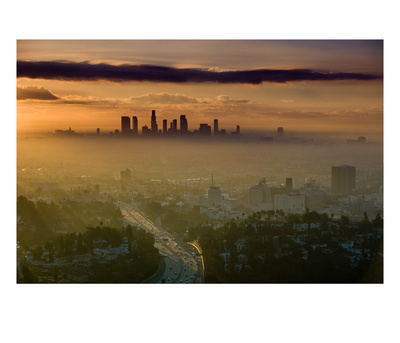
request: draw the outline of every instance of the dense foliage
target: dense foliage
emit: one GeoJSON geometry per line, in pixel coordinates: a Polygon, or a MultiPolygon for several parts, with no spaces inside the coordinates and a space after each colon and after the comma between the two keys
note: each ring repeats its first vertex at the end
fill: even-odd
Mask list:
{"type": "Polygon", "coordinates": [[[158,250],[154,246],[154,237],[142,229],[136,227],[128,226],[122,229],[118,229],[97,226],[88,228],[84,233],[75,233],[59,234],[52,240],[46,241],[44,245],[37,245],[31,248],[34,261],[43,261],[43,253],[47,252],[49,257],[47,263],[29,265],[24,261],[21,265],[18,281],[20,283],[29,283],[38,282],[38,276],[43,274],[43,267],[51,269],[54,276],[54,282],[60,281],[59,277],[70,272],[83,276],[87,276],[86,282],[91,283],[135,283],[142,282],[159,268],[160,256],[158,250]],[[114,259],[107,260],[94,254],[95,249],[102,249],[106,251],[110,248],[120,247],[124,242],[129,252],[121,254],[114,259]],[[74,257],[89,253],[92,257],[89,264],[74,262],[74,257]],[[64,262],[53,265],[57,260],[64,262]]]}
{"type": "Polygon", "coordinates": [[[76,232],[84,232],[88,226],[105,225],[118,227],[122,226],[122,215],[119,209],[112,202],[91,201],[90,202],[65,200],[57,205],[53,201],[49,204],[43,201],[34,202],[20,195],[17,200],[18,232],[18,241],[22,244],[26,243],[33,244],[42,242],[51,238],[57,231],[76,232]]]}
{"type": "Polygon", "coordinates": [[[197,238],[202,248],[205,265],[205,281],[211,283],[221,282],[228,283],[334,283],[383,282],[383,242],[382,235],[375,232],[382,232],[382,219],[379,214],[372,222],[365,215],[362,223],[353,223],[346,217],[342,217],[337,223],[326,215],[315,212],[308,212],[303,215],[291,215],[287,216],[273,212],[265,213],[256,213],[243,220],[232,220],[220,228],[214,230],[210,225],[201,225],[190,228],[189,237],[197,238]],[[357,256],[361,259],[355,263],[352,259],[352,255],[339,244],[350,240],[357,240],[362,246],[362,252],[357,256]],[[319,228],[309,228],[304,232],[298,232],[293,228],[293,224],[305,224],[320,223],[319,228]],[[240,240],[243,244],[237,244],[240,240]]]}

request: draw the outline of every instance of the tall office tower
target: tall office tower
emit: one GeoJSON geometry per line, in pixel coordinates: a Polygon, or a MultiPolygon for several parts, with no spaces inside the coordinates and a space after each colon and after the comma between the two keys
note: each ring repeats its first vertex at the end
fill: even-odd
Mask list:
{"type": "Polygon", "coordinates": [[[158,128],[156,119],[155,110],[152,110],[151,123],[151,129],[152,133],[156,134],[158,132],[158,128]]]}
{"type": "Polygon", "coordinates": [[[132,117],[133,129],[133,134],[138,134],[138,120],[136,116],[134,116],[132,117]]]}
{"type": "Polygon", "coordinates": [[[292,178],[286,178],[286,189],[289,191],[293,190],[292,189],[292,178]]]}
{"type": "Polygon", "coordinates": [[[101,134],[100,133],[100,128],[97,128],[96,131],[97,135],[101,134]]]}
{"type": "Polygon", "coordinates": [[[200,124],[199,133],[199,134],[204,135],[211,135],[211,126],[210,126],[207,124],[200,124]]]}
{"type": "Polygon", "coordinates": [[[163,134],[165,135],[167,132],[167,121],[165,118],[163,121],[163,134]]]}
{"type": "Polygon", "coordinates": [[[211,206],[220,205],[222,202],[222,192],[220,188],[221,187],[214,186],[213,177],[213,173],[212,175],[212,184],[208,191],[208,200],[209,206],[211,206]]]}
{"type": "Polygon", "coordinates": [[[171,124],[171,131],[176,132],[178,129],[177,123],[177,119],[174,119],[171,124]]]}
{"type": "Polygon", "coordinates": [[[218,119],[214,119],[214,135],[218,135],[219,134],[218,127],[218,119]]]}
{"type": "Polygon", "coordinates": [[[284,132],[284,128],[283,127],[279,127],[278,126],[277,131],[278,136],[283,136],[284,132]]]}
{"type": "Polygon", "coordinates": [[[332,166],[332,193],[351,194],[355,190],[356,186],[356,167],[347,165],[343,165],[339,166],[332,166]]]}
{"type": "Polygon", "coordinates": [[[237,125],[236,130],[237,131],[231,132],[231,135],[237,136],[240,135],[240,127],[241,126],[237,125]]]}
{"type": "Polygon", "coordinates": [[[130,117],[128,116],[121,116],[121,134],[126,135],[126,134],[130,134],[130,117]]]}
{"type": "Polygon", "coordinates": [[[185,116],[186,115],[181,115],[180,118],[180,129],[181,133],[187,133],[188,131],[188,125],[187,120],[185,116]]]}

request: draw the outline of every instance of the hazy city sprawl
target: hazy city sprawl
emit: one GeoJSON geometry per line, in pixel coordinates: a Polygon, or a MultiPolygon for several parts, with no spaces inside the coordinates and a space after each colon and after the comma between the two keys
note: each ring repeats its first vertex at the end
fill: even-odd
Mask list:
{"type": "MultiPolygon", "coordinates": [[[[270,65],[255,58],[255,64],[244,69],[242,60],[224,54],[212,68],[213,55],[205,53],[214,41],[196,42],[205,50],[204,61],[187,54],[185,67],[159,57],[157,66],[145,65],[144,58],[150,45],[165,51],[183,42],[149,42],[123,41],[119,49],[140,47],[128,66],[122,57],[118,63],[100,55],[87,64],[80,55],[62,62],[56,50],[64,45],[58,41],[19,41],[17,68],[17,283],[26,283],[383,283],[383,162],[382,41],[349,41],[313,42],[308,59],[306,47],[301,61],[278,68],[270,55],[270,65]],[[349,59],[347,67],[327,63],[323,69],[324,47],[330,44],[352,51],[337,58],[349,59]],[[35,59],[35,48],[47,48],[49,53],[35,59]],[[365,61],[356,65],[358,47],[365,61]],[[322,58],[316,61],[315,52],[320,50],[322,58]],[[316,63],[315,71],[307,63],[316,63]]],[[[250,50],[266,56],[271,49],[299,49],[298,44],[247,41],[250,50]]],[[[228,49],[236,49],[235,41],[222,43],[228,49]]],[[[106,48],[109,42],[92,43],[106,48]]]]}

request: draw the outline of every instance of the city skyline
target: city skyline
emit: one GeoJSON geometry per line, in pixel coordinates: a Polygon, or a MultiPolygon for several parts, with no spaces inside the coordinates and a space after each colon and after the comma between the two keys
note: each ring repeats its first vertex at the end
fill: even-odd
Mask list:
{"type": "Polygon", "coordinates": [[[224,121],[227,132],[234,131],[238,121],[249,131],[274,132],[278,126],[291,131],[353,136],[367,136],[370,140],[383,141],[383,40],[360,41],[350,40],[333,41],[205,40],[194,41],[188,40],[108,40],[104,41],[70,40],[18,40],[17,47],[17,132],[52,130],[56,127],[72,126],[78,131],[89,131],[96,127],[102,127],[106,131],[115,129],[115,119],[124,116],[136,116],[139,122],[147,121],[148,109],[153,109],[169,122],[183,114],[194,127],[217,118],[224,121]]]}
{"type": "MultiPolygon", "coordinates": [[[[185,115],[180,115],[179,128],[177,119],[172,119],[168,128],[168,119],[162,119],[162,130],[158,125],[155,110],[152,110],[151,119],[151,128],[148,127],[147,124],[143,125],[140,134],[145,135],[151,134],[154,135],[170,135],[179,134],[183,135],[192,134],[209,135],[213,134],[213,136],[226,135],[226,130],[224,129],[218,130],[218,119],[213,119],[213,129],[211,132],[211,126],[206,123],[201,123],[199,128],[192,131],[189,129],[188,122],[185,115]]],[[[139,127],[138,121],[136,116],[132,116],[132,126],[129,116],[121,116],[121,129],[115,129],[114,132],[110,131],[109,134],[121,134],[125,136],[139,135],[138,125],[139,127]]],[[[231,135],[240,135],[240,125],[236,125],[236,130],[231,132],[231,135]]],[[[97,128],[96,133],[100,135],[100,128],[97,128]]]]}

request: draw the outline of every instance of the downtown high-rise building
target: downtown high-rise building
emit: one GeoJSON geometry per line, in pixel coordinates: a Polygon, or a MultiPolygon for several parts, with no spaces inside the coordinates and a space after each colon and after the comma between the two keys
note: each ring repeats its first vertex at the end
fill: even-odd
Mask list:
{"type": "Polygon", "coordinates": [[[240,135],[240,127],[241,126],[237,125],[236,130],[237,131],[231,132],[231,135],[238,136],[240,135]]]}
{"type": "Polygon", "coordinates": [[[209,124],[204,123],[200,124],[199,133],[199,134],[204,135],[211,135],[211,126],[207,125],[209,124]]]}
{"type": "Polygon", "coordinates": [[[167,126],[167,119],[164,119],[163,122],[163,133],[164,135],[167,134],[168,129],[167,126]]]}
{"type": "Polygon", "coordinates": [[[353,193],[356,187],[356,167],[347,165],[343,165],[339,166],[332,166],[332,193],[339,193],[347,195],[353,193]]]}
{"type": "Polygon", "coordinates": [[[177,123],[177,119],[173,119],[173,121],[171,123],[171,132],[175,133],[176,131],[177,133],[178,128],[177,123]]]}
{"type": "Polygon", "coordinates": [[[158,127],[156,119],[155,110],[152,110],[151,123],[151,132],[155,134],[158,133],[158,127]]]}
{"type": "Polygon", "coordinates": [[[138,120],[136,116],[133,116],[132,118],[133,130],[133,134],[136,134],[134,135],[138,134],[138,120]]]}
{"type": "Polygon", "coordinates": [[[125,134],[123,135],[129,134],[131,133],[130,124],[130,117],[128,116],[122,116],[121,119],[121,134],[125,134]]]}
{"type": "Polygon", "coordinates": [[[214,135],[218,135],[219,134],[218,123],[218,119],[214,119],[214,135]]]}
{"type": "Polygon", "coordinates": [[[181,115],[180,118],[180,132],[184,134],[188,132],[188,125],[187,120],[185,115],[181,115]]]}

